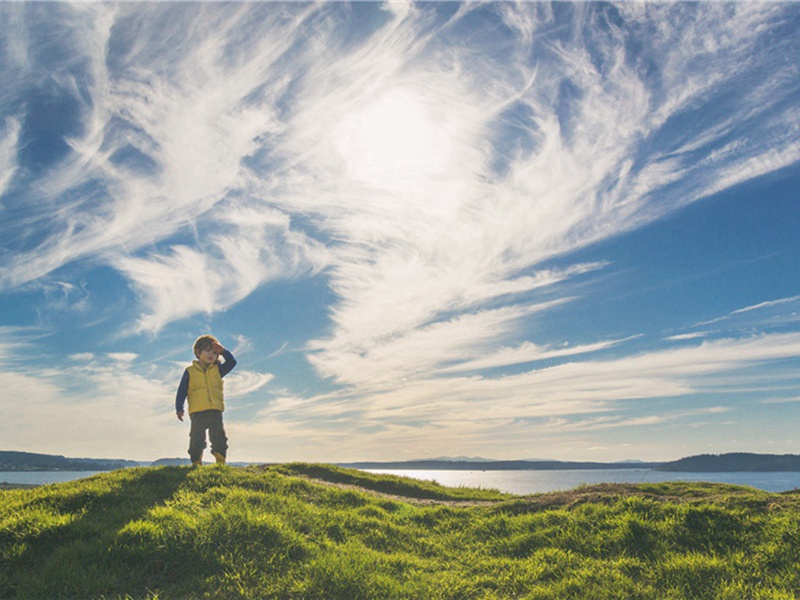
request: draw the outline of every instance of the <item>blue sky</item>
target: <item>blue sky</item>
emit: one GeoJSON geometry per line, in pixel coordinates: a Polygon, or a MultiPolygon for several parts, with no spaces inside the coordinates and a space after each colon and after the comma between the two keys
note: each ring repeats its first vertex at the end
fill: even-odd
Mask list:
{"type": "Polygon", "coordinates": [[[197,335],[213,332],[240,360],[225,382],[231,460],[397,460],[448,455],[579,460],[672,459],[691,454],[737,451],[800,453],[800,240],[800,35],[800,3],[372,3],[0,3],[0,290],[4,449],[146,460],[185,454],[189,426],[174,418],[174,393],[197,335]]]}

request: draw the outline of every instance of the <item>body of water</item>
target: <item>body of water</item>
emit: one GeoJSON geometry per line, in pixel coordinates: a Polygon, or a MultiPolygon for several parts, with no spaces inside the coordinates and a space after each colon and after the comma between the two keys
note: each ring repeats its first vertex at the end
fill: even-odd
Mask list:
{"type": "Polygon", "coordinates": [[[523,470],[502,471],[498,470],[400,470],[368,469],[372,473],[397,475],[425,480],[432,480],[442,485],[453,487],[461,486],[491,488],[510,493],[522,495],[574,489],[580,486],[607,483],[655,483],[673,481],[704,481],[748,486],[771,492],[780,492],[800,488],[800,472],[780,472],[686,473],[664,472],[647,469],[569,470],[551,470],[545,471],[523,470]]]}
{"type": "Polygon", "coordinates": [[[4,472],[0,471],[0,483],[25,484],[34,484],[39,485],[44,484],[64,482],[89,477],[104,472],[102,471],[14,471],[4,472]]]}
{"type": "MultiPolygon", "coordinates": [[[[604,483],[652,483],[672,481],[705,481],[748,486],[771,492],[781,492],[800,488],[800,472],[773,472],[759,473],[745,472],[723,473],[680,473],[656,471],[649,469],[567,470],[550,470],[546,471],[524,470],[402,470],[368,469],[370,473],[399,475],[424,480],[432,480],[446,486],[455,487],[461,486],[491,488],[510,493],[522,495],[574,489],[580,486],[604,483]]],[[[45,484],[69,481],[98,475],[101,471],[36,471],[32,472],[0,472],[0,482],[19,484],[45,484]]]]}

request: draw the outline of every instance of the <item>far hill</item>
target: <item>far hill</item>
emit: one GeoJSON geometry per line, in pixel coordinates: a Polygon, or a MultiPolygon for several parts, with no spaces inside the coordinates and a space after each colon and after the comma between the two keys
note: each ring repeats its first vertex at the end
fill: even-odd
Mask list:
{"type": "Polygon", "coordinates": [[[688,457],[663,464],[656,469],[660,471],[680,472],[800,472],[800,456],[788,454],[782,455],[745,453],[729,453],[720,455],[706,454],[688,457]]]}
{"type": "Polygon", "coordinates": [[[0,471],[102,471],[139,466],[139,463],[130,460],[110,459],[76,458],[67,458],[63,456],[11,451],[0,451],[0,471]]]}
{"type": "Polygon", "coordinates": [[[645,469],[656,468],[665,463],[657,462],[632,462],[628,461],[613,463],[560,461],[550,460],[533,461],[523,460],[454,460],[426,459],[394,462],[365,462],[339,463],[342,467],[362,469],[413,470],[561,470],[592,470],[615,469],[645,469]]]}

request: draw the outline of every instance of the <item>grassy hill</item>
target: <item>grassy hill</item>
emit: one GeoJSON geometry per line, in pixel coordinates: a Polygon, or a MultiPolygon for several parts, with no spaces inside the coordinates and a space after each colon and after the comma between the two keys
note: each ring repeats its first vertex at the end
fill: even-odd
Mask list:
{"type": "Polygon", "coordinates": [[[774,494],[719,484],[654,484],[593,486],[571,492],[519,497],[488,490],[442,487],[435,484],[320,465],[296,464],[246,468],[214,467],[195,469],[175,467],[125,469],[74,482],[0,493],[0,598],[316,598],[325,599],[458,598],[790,599],[800,595],[800,494],[774,494]]]}

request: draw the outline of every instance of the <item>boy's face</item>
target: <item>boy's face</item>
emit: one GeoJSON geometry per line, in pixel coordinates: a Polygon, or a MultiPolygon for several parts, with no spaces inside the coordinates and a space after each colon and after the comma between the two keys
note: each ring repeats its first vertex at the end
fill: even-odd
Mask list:
{"type": "Polygon", "coordinates": [[[207,366],[216,362],[219,356],[217,352],[210,346],[209,346],[199,352],[198,359],[202,366],[207,367],[207,366]]]}

